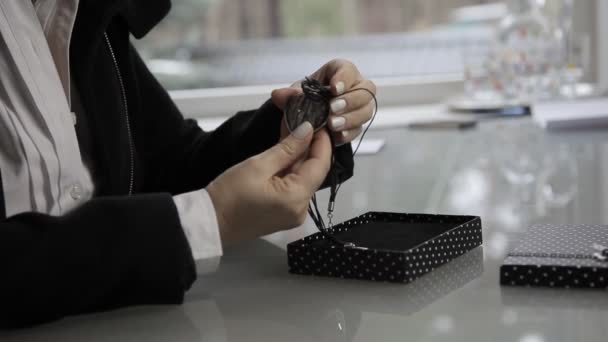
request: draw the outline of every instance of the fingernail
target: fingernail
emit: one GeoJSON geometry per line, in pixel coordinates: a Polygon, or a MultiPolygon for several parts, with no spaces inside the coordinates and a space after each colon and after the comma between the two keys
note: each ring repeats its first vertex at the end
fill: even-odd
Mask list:
{"type": "Polygon", "coordinates": [[[292,135],[296,138],[301,140],[307,137],[311,132],[313,128],[310,122],[306,121],[298,126],[293,132],[292,135]]]}
{"type": "Polygon", "coordinates": [[[331,125],[333,129],[338,130],[342,128],[345,124],[345,118],[341,116],[336,116],[338,117],[332,117],[331,120],[331,125]]]}
{"type": "Polygon", "coordinates": [[[335,86],[337,95],[341,95],[344,91],[344,86],[345,88],[344,82],[340,81],[338,82],[337,82],[335,86]]]}
{"type": "Polygon", "coordinates": [[[331,102],[331,108],[332,112],[336,113],[336,114],[340,112],[345,109],[346,105],[346,101],[343,99],[338,99],[331,102]]]}
{"type": "Polygon", "coordinates": [[[341,133],[343,138],[346,138],[348,136],[349,132],[347,131],[342,131],[341,133]]]}

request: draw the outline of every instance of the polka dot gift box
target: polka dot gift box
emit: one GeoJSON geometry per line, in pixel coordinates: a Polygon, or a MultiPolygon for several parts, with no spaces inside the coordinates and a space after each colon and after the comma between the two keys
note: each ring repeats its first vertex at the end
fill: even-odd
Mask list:
{"type": "Polygon", "coordinates": [[[482,236],[481,221],[479,217],[375,212],[370,212],[335,226],[329,233],[334,237],[330,239],[323,233],[317,233],[291,243],[287,246],[289,271],[296,274],[336,277],[388,282],[409,283],[429,272],[482,244],[482,236]]]}
{"type": "Polygon", "coordinates": [[[566,288],[587,288],[606,289],[608,285],[608,244],[608,226],[600,225],[563,225],[541,224],[532,226],[528,232],[524,234],[518,246],[508,254],[501,267],[500,283],[504,285],[557,287],[566,288]]]}

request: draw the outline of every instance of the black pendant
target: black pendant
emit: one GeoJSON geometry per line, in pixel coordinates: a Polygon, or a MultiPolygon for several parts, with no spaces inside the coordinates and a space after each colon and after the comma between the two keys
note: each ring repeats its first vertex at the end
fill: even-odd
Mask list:
{"type": "Polygon", "coordinates": [[[329,102],[332,96],[329,86],[322,86],[319,81],[308,78],[302,81],[302,87],[303,93],[290,97],[287,103],[284,111],[285,121],[290,132],[294,130],[301,124],[306,121],[311,123],[315,131],[325,126],[330,112],[330,106],[329,102]]]}

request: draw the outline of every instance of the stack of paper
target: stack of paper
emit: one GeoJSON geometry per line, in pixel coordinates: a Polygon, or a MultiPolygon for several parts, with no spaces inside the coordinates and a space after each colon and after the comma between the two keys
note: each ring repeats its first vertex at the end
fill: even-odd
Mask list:
{"type": "Polygon", "coordinates": [[[552,130],[567,129],[600,128],[608,128],[608,98],[597,98],[593,99],[569,100],[540,103],[533,105],[532,112],[534,119],[541,127],[552,130]]]}

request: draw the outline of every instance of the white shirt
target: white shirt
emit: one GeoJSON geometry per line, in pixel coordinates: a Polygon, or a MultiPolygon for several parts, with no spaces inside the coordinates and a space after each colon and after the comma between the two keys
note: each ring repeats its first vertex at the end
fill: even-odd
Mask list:
{"type": "MultiPolygon", "coordinates": [[[[92,198],[95,190],[91,175],[82,160],[74,127],[75,117],[71,111],[69,45],[79,0],[38,0],[33,2],[24,0],[0,0],[0,106],[0,163],[7,216],[33,211],[58,216],[73,210],[92,198]]],[[[202,189],[173,197],[182,226],[196,260],[207,259],[223,255],[216,214],[208,193],[202,189]]]]}

